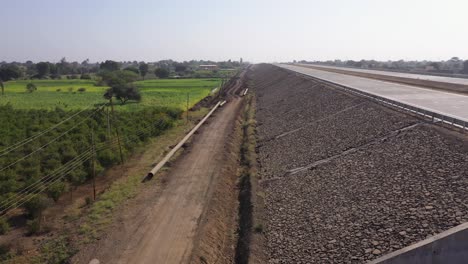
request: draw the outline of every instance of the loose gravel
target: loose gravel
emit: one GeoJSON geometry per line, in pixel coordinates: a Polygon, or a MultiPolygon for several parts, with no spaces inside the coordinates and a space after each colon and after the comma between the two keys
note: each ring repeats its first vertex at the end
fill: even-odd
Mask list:
{"type": "Polygon", "coordinates": [[[461,134],[428,124],[419,119],[376,104],[370,101],[340,92],[270,65],[257,65],[250,77],[257,96],[257,114],[259,143],[258,154],[261,167],[259,173],[265,193],[267,249],[270,263],[363,263],[414,243],[467,221],[468,217],[468,139],[461,134]],[[318,164],[307,169],[292,173],[295,169],[305,167],[311,164],[318,164]]]}

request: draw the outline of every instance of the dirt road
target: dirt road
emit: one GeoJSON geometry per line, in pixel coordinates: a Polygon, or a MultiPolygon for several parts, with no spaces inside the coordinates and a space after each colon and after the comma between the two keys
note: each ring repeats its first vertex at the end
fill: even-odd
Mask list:
{"type": "MultiPolygon", "coordinates": [[[[115,232],[102,239],[94,249],[94,256],[89,256],[79,262],[85,263],[91,259],[96,258],[103,263],[186,263],[190,261],[198,226],[212,192],[212,188],[217,179],[223,176],[221,172],[224,165],[223,154],[227,145],[226,141],[233,129],[238,110],[241,105],[241,98],[230,92],[228,103],[218,110],[214,114],[201,129],[185,152],[172,166],[168,174],[163,176],[164,187],[157,194],[141,194],[140,201],[144,201],[145,197],[150,200],[145,207],[134,201],[134,209],[131,204],[121,220],[121,226],[117,225],[115,232]]],[[[230,91],[237,89],[230,87],[230,91]]],[[[237,82],[234,86],[240,85],[237,82]]]]}

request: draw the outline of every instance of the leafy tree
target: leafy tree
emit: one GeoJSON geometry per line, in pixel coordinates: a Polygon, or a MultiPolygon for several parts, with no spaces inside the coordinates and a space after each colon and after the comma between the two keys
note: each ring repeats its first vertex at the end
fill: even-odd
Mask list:
{"type": "Polygon", "coordinates": [[[104,71],[99,74],[104,82],[109,86],[113,87],[114,86],[123,86],[127,84],[135,81],[138,79],[138,75],[135,73],[131,71],[125,70],[121,71],[114,71],[112,72],[104,71]]]}
{"type": "Polygon", "coordinates": [[[1,91],[3,96],[4,94],[4,87],[5,89],[3,82],[19,78],[21,75],[21,71],[19,67],[15,65],[2,65],[4,66],[0,67],[0,85],[1,91]]]}
{"type": "Polygon", "coordinates": [[[55,76],[59,75],[59,66],[58,68],[57,64],[51,63],[49,64],[48,62],[49,66],[49,70],[50,74],[55,76]]]}
{"type": "Polygon", "coordinates": [[[440,70],[440,63],[434,62],[433,62],[429,64],[431,66],[435,68],[433,69],[440,70]]]}
{"type": "Polygon", "coordinates": [[[60,181],[58,182],[56,182],[49,186],[48,187],[46,191],[48,196],[54,200],[54,202],[57,202],[59,199],[62,193],[66,191],[66,185],[64,182],[60,181]]]}
{"type": "Polygon", "coordinates": [[[70,72],[70,63],[66,61],[66,59],[64,56],[60,61],[60,62],[56,64],[57,72],[57,74],[69,74],[70,72]]]}
{"type": "Polygon", "coordinates": [[[143,78],[144,79],[148,72],[149,68],[148,64],[143,62],[141,64],[140,62],[139,69],[140,74],[143,78]]]}
{"type": "Polygon", "coordinates": [[[462,73],[467,74],[468,74],[468,60],[465,60],[463,64],[463,68],[462,73]]]}
{"type": "Polygon", "coordinates": [[[49,63],[45,62],[40,62],[36,64],[36,69],[38,73],[38,77],[41,78],[42,78],[49,74],[50,70],[50,68],[49,63]]]}
{"type": "Polygon", "coordinates": [[[87,80],[91,80],[92,78],[90,74],[87,74],[85,73],[81,75],[80,78],[80,79],[87,80]]]}
{"type": "Polygon", "coordinates": [[[101,76],[103,80],[110,88],[104,93],[104,98],[111,100],[114,96],[124,104],[130,100],[141,101],[141,95],[137,87],[131,84],[138,79],[138,75],[132,71],[124,70],[122,71],[102,72],[101,76]]]}
{"type": "Polygon", "coordinates": [[[111,97],[116,97],[123,104],[130,100],[133,100],[138,102],[141,101],[141,95],[139,89],[135,86],[128,84],[124,85],[120,85],[114,86],[108,89],[104,95],[104,98],[109,99],[113,98],[111,97]]]}
{"type": "Polygon", "coordinates": [[[0,67],[0,80],[5,82],[8,81],[19,78],[21,75],[21,70],[18,66],[10,64],[11,65],[4,65],[0,67]]]}
{"type": "Polygon", "coordinates": [[[112,71],[116,71],[120,69],[120,64],[117,62],[110,60],[106,60],[106,61],[100,64],[100,69],[103,70],[112,71]]]}
{"type": "Polygon", "coordinates": [[[179,73],[184,72],[187,70],[187,66],[186,66],[183,64],[176,64],[175,67],[175,71],[179,73]]]}
{"type": "Polygon", "coordinates": [[[129,67],[128,67],[123,70],[128,71],[129,71],[133,72],[137,74],[140,74],[140,72],[138,68],[131,66],[129,67]]]}
{"type": "Polygon", "coordinates": [[[28,83],[26,87],[26,90],[30,93],[31,93],[37,90],[36,84],[35,86],[33,83],[28,83]]]}
{"type": "Polygon", "coordinates": [[[168,78],[170,73],[169,72],[167,69],[163,68],[158,68],[156,69],[155,70],[155,75],[159,78],[168,78]]]}
{"type": "Polygon", "coordinates": [[[110,167],[110,166],[119,162],[119,158],[117,154],[113,151],[109,149],[105,149],[105,150],[98,152],[97,155],[98,159],[103,166],[106,167],[110,167]]]}

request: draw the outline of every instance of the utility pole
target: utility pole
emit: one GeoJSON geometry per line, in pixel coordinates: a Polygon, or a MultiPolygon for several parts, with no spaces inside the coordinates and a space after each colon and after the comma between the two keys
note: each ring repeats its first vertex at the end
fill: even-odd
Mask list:
{"type": "MultiPolygon", "coordinates": [[[[117,138],[119,149],[120,156],[121,162],[122,165],[124,162],[122,148],[121,144],[120,139],[119,131],[116,125],[114,125],[114,126],[116,130],[117,138]]],[[[116,120],[115,116],[115,112],[114,110],[112,96],[110,99],[111,110],[114,121],[116,120]]]]}
{"type": "Polygon", "coordinates": [[[188,124],[189,120],[189,93],[187,93],[187,102],[186,106],[187,112],[187,119],[186,121],[188,124]]]}
{"type": "Polygon", "coordinates": [[[107,118],[107,139],[110,144],[111,141],[111,131],[110,122],[109,107],[106,108],[107,118]]]}
{"type": "Polygon", "coordinates": [[[222,78],[220,82],[220,87],[218,93],[218,98],[222,96],[224,84],[224,79],[222,78]]]}
{"type": "Polygon", "coordinates": [[[96,165],[95,167],[96,159],[96,153],[94,137],[94,131],[91,132],[92,150],[92,175],[93,193],[93,199],[95,202],[96,198],[96,179],[95,181],[96,175],[96,165]]]}

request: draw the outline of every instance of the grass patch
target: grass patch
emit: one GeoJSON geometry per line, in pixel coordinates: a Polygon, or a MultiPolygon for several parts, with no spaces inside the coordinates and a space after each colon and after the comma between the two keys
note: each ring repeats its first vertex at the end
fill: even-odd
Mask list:
{"type": "Polygon", "coordinates": [[[72,247],[70,242],[64,235],[55,239],[50,240],[43,244],[40,250],[40,255],[33,259],[31,263],[40,264],[38,263],[59,264],[66,263],[72,255],[76,253],[76,249],[72,247]]]}
{"type": "Polygon", "coordinates": [[[259,223],[255,225],[254,230],[255,233],[262,233],[263,231],[263,225],[260,223],[259,223]]]}
{"type": "Polygon", "coordinates": [[[141,175],[134,175],[118,181],[113,184],[108,191],[101,195],[97,201],[93,204],[91,206],[86,222],[80,226],[80,233],[86,237],[96,239],[99,231],[106,226],[112,221],[112,214],[116,208],[124,201],[133,197],[137,194],[137,190],[141,180],[141,175]]]}
{"type": "Polygon", "coordinates": [[[252,105],[253,99],[250,94],[246,98],[247,102],[243,112],[242,135],[242,143],[240,147],[240,158],[241,172],[238,183],[239,192],[238,197],[239,204],[238,219],[238,238],[235,253],[235,263],[248,263],[250,252],[251,235],[252,229],[256,230],[253,226],[252,182],[253,176],[253,172],[252,167],[255,162],[255,128],[254,113],[252,105]]]}

